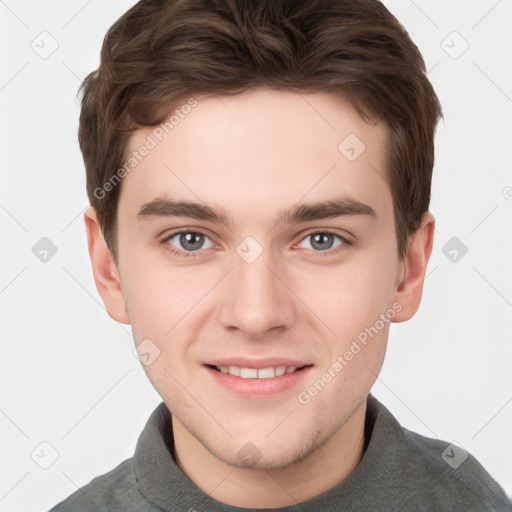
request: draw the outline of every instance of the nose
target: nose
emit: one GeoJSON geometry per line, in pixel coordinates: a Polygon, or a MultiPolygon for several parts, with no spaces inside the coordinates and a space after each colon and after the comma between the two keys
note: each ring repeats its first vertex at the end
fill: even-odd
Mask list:
{"type": "Polygon", "coordinates": [[[293,294],[287,286],[287,277],[278,262],[273,258],[270,250],[263,250],[262,254],[254,261],[248,262],[235,253],[234,258],[234,267],[226,284],[225,297],[220,309],[220,322],[227,329],[254,340],[262,338],[269,332],[289,329],[296,317],[296,306],[293,294]]]}

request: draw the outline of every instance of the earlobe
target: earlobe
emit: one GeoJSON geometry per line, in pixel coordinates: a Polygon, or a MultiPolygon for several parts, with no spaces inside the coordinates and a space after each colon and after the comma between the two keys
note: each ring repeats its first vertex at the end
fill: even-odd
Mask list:
{"type": "Polygon", "coordinates": [[[95,283],[99,293],[105,305],[108,314],[115,320],[122,323],[129,324],[130,322],[122,289],[120,276],[113,259],[112,254],[105,241],[95,209],[89,205],[84,214],[84,221],[87,235],[88,247],[95,283]]]}
{"type": "Polygon", "coordinates": [[[400,264],[400,269],[397,280],[394,300],[402,305],[402,310],[394,317],[393,322],[402,322],[410,319],[417,311],[421,302],[424,281],[427,267],[433,246],[435,220],[433,216],[430,212],[426,212],[423,217],[419,229],[409,237],[407,252],[400,264]]]}

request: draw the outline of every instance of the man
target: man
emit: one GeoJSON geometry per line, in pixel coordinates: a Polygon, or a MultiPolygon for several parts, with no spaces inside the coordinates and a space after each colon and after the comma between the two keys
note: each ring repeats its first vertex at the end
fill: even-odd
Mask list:
{"type": "Polygon", "coordinates": [[[369,393],[383,363],[390,323],[408,321],[419,308],[426,269],[432,248],[435,222],[429,207],[435,128],[442,111],[419,52],[397,20],[376,0],[261,1],[235,0],[142,0],[116,22],[104,40],[100,68],[84,80],[79,137],[86,167],[90,207],[84,215],[95,282],[111,318],[131,325],[143,368],[163,401],[151,416],[138,441],[135,456],[76,492],[52,510],[206,511],[267,509],[296,511],[389,510],[511,510],[503,490],[471,455],[452,445],[409,432],[369,393]]]}

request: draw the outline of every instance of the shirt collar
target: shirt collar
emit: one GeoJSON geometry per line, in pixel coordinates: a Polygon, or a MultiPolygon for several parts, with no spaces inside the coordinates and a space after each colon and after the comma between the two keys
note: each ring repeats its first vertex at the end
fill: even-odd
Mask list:
{"type": "MultiPolygon", "coordinates": [[[[365,425],[365,440],[366,450],[359,464],[352,474],[333,488],[300,504],[271,510],[286,512],[305,512],[321,510],[335,510],[336,505],[343,503],[350,509],[350,503],[361,505],[367,498],[370,504],[385,489],[389,489],[393,484],[392,478],[405,470],[398,466],[404,459],[395,453],[405,448],[402,428],[388,410],[371,394],[367,396],[367,407],[365,425]]],[[[134,461],[139,490],[149,502],[166,510],[207,510],[210,512],[259,510],[229,506],[213,499],[196,486],[181,470],[173,458],[172,415],[163,401],[153,412],[140,436],[135,450],[134,461]]],[[[385,504],[393,510],[393,503],[385,504]]],[[[397,497],[397,505],[401,505],[397,497]]]]}

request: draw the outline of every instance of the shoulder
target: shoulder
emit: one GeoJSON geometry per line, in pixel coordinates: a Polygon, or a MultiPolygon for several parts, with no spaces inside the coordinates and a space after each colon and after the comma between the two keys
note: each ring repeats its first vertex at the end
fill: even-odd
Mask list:
{"type": "Polygon", "coordinates": [[[136,474],[134,468],[133,457],[124,461],[110,471],[93,479],[86,485],[77,490],[63,501],[53,507],[49,512],[89,512],[96,510],[122,511],[127,512],[133,510],[161,510],[157,508],[153,509],[150,504],[138,490],[136,474]]]}
{"type": "Polygon", "coordinates": [[[368,398],[367,421],[371,430],[368,434],[369,444],[359,472],[370,489],[379,488],[374,493],[393,503],[395,508],[399,510],[432,511],[489,511],[512,512],[512,505],[501,486],[495,481],[473,455],[457,445],[438,439],[430,438],[411,431],[403,427],[386,407],[371,394],[368,398]],[[371,475],[371,483],[366,482],[371,475]]]}
{"type": "Polygon", "coordinates": [[[499,511],[512,511],[511,503],[501,486],[495,481],[474,456],[458,445],[420,435],[405,428],[401,427],[403,432],[404,446],[407,455],[404,459],[407,473],[419,476],[425,485],[419,492],[425,500],[435,503],[456,506],[465,505],[466,510],[499,511]]]}

